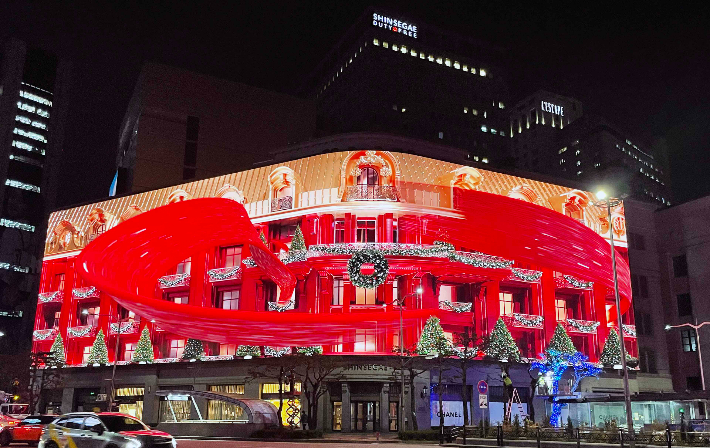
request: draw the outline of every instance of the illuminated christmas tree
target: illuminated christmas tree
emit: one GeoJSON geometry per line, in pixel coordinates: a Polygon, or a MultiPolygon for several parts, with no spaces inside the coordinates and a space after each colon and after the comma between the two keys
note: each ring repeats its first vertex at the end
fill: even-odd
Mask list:
{"type": "Polygon", "coordinates": [[[108,356],[108,351],[104,335],[103,330],[100,329],[98,333],[91,349],[90,354],[88,361],[89,364],[108,364],[109,361],[108,356]]]}
{"type": "Polygon", "coordinates": [[[441,326],[439,318],[432,316],[427,320],[417,345],[417,354],[425,356],[435,354],[439,356],[449,356],[453,350],[451,342],[447,339],[441,326]]]}
{"type": "Polygon", "coordinates": [[[299,225],[297,225],[294,235],[291,242],[290,249],[291,252],[296,251],[305,251],[306,247],[303,235],[299,225]]]}
{"type": "Polygon", "coordinates": [[[611,329],[608,335],[601,354],[599,360],[604,366],[611,366],[621,364],[621,350],[620,339],[616,329],[611,329]]]}
{"type": "Polygon", "coordinates": [[[139,339],[136,345],[135,351],[133,355],[132,361],[135,362],[151,363],[154,359],[154,353],[152,343],[150,339],[150,334],[148,330],[147,326],[145,326],[142,331],[139,339]]]}
{"type": "Polygon", "coordinates": [[[46,362],[51,366],[63,367],[66,363],[65,353],[64,346],[61,334],[57,334],[57,336],[54,341],[50,349],[51,358],[46,362]]]}
{"type": "Polygon", "coordinates": [[[552,350],[554,350],[560,353],[572,355],[576,353],[577,351],[571,339],[564,328],[561,323],[558,323],[554,333],[546,349],[548,353],[552,350]]]}
{"type": "Polygon", "coordinates": [[[521,356],[520,351],[502,318],[499,318],[495,325],[493,330],[489,338],[489,343],[485,350],[486,355],[490,356],[499,361],[516,362],[520,362],[521,356]]]}
{"type": "Polygon", "coordinates": [[[199,359],[203,354],[204,350],[203,345],[201,341],[196,339],[188,339],[183,352],[182,357],[183,360],[188,360],[199,359]]]}
{"type": "Polygon", "coordinates": [[[261,350],[259,346],[239,345],[236,351],[236,356],[241,357],[261,357],[261,350]]]}

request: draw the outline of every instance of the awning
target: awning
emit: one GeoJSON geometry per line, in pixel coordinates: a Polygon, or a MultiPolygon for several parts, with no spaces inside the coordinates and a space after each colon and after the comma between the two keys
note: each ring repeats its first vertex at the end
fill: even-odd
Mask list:
{"type": "MultiPolygon", "coordinates": [[[[269,425],[278,425],[277,408],[271,403],[267,401],[259,399],[251,399],[239,398],[234,394],[205,391],[177,390],[158,390],[155,395],[166,397],[169,401],[171,397],[190,397],[194,403],[194,397],[225,402],[239,406],[244,412],[247,417],[247,422],[269,425]]],[[[199,419],[202,420],[201,414],[199,419]]]]}

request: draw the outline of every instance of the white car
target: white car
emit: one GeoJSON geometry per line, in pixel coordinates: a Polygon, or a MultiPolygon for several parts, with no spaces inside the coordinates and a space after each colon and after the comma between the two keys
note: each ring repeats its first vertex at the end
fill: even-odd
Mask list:
{"type": "Polygon", "coordinates": [[[38,448],[176,448],[176,441],[171,435],[161,431],[152,430],[139,420],[127,415],[119,413],[98,413],[78,412],[63,415],[53,422],[46,426],[40,438],[38,448]]]}

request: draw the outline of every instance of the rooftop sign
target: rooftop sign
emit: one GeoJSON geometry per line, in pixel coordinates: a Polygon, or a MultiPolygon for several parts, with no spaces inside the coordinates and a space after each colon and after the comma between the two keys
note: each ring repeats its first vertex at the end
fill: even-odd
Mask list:
{"type": "Polygon", "coordinates": [[[543,111],[550,112],[557,115],[564,116],[564,107],[562,106],[556,105],[552,103],[544,101],[541,101],[541,108],[543,111]]]}
{"type": "Polygon", "coordinates": [[[373,13],[372,25],[377,27],[388,29],[394,32],[403,34],[413,38],[417,38],[418,29],[417,26],[395,19],[375,13],[373,13]]]}

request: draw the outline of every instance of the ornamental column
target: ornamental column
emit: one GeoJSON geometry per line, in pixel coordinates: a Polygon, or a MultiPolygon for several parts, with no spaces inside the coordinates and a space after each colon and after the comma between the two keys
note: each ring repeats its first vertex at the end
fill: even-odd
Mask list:
{"type": "Polygon", "coordinates": [[[542,268],[543,273],[541,278],[542,298],[542,314],[544,318],[544,341],[550,341],[553,335],[557,324],[557,320],[555,304],[556,294],[555,296],[556,286],[553,270],[542,268]]]}
{"type": "Polygon", "coordinates": [[[382,433],[389,433],[389,393],[390,383],[383,383],[380,395],[380,416],[379,414],[380,426],[379,431],[382,433]]]}
{"type": "Polygon", "coordinates": [[[347,382],[342,382],[341,385],[342,396],[341,419],[341,432],[347,433],[352,431],[351,424],[351,407],[349,386],[347,382]]]}

